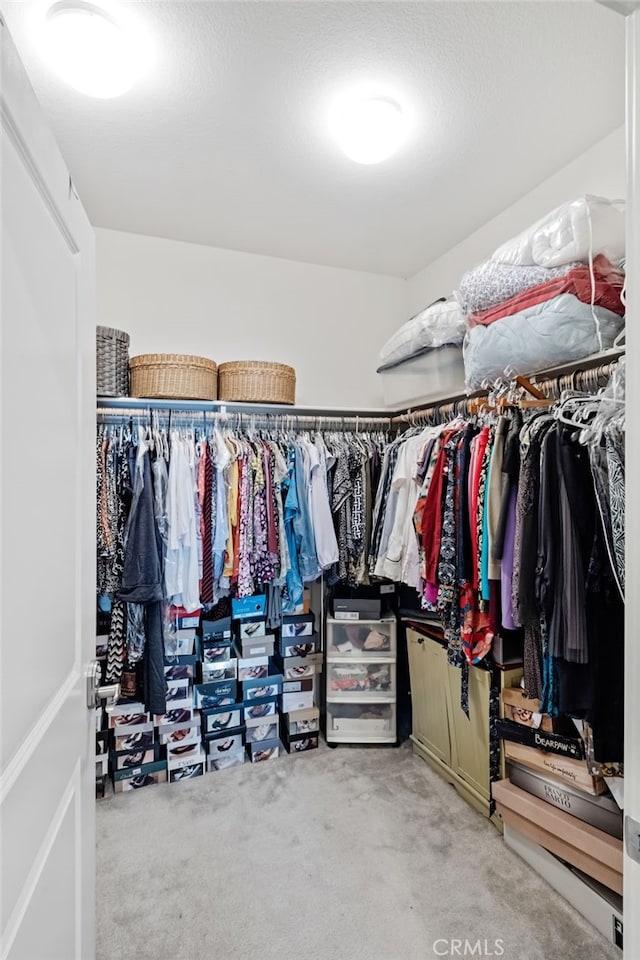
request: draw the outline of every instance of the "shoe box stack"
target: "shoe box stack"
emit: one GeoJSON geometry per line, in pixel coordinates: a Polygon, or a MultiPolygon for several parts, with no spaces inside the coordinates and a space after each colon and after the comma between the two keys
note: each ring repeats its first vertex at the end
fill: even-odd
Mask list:
{"type": "Polygon", "coordinates": [[[150,713],[146,711],[143,703],[127,701],[117,704],[108,711],[111,745],[110,762],[113,781],[114,793],[124,792],[164,782],[167,780],[167,761],[160,758],[160,743],[156,740],[154,721],[150,713]]]}
{"type": "Polygon", "coordinates": [[[526,698],[522,688],[504,688],[502,695],[502,718],[496,722],[498,735],[502,740],[508,778],[492,786],[498,810],[506,823],[617,894],[622,893],[622,855],[623,813],[608,785],[614,789],[620,770],[617,764],[603,766],[594,760],[589,726],[566,717],[552,717],[541,713],[539,701],[526,698]]]}
{"type": "Polygon", "coordinates": [[[169,642],[165,644],[166,713],[153,717],[162,759],[166,762],[168,782],[174,783],[200,776],[204,774],[204,756],[200,740],[200,717],[194,703],[194,689],[200,655],[200,643],[197,634],[199,619],[198,614],[190,615],[182,610],[174,619],[174,629],[169,642]]]}
{"type": "Polygon", "coordinates": [[[226,617],[213,621],[202,619],[200,625],[202,657],[199,669],[199,682],[194,691],[195,703],[201,712],[201,735],[207,773],[244,763],[244,749],[243,740],[244,732],[242,704],[238,702],[238,664],[233,643],[231,617],[226,617]]]}
{"type": "MultiPolygon", "coordinates": [[[[109,741],[109,732],[106,726],[106,715],[103,707],[100,703],[95,709],[96,755],[96,798],[104,798],[109,769],[108,765],[109,757],[108,751],[109,741]]],[[[108,635],[98,635],[96,641],[96,658],[100,666],[100,686],[104,683],[107,653],[108,635]]]]}
{"type": "Polygon", "coordinates": [[[322,671],[323,656],[320,647],[320,636],[315,630],[315,618],[313,612],[284,617],[279,633],[278,649],[274,660],[283,675],[282,694],[280,698],[281,720],[281,739],[288,753],[298,753],[317,748],[319,739],[319,710],[317,704],[317,677],[322,671]]]}
{"type": "Polygon", "coordinates": [[[278,697],[282,694],[282,674],[278,670],[274,659],[276,636],[267,632],[265,615],[266,597],[260,595],[232,601],[234,641],[238,665],[238,679],[239,695],[242,700],[244,727],[244,743],[247,757],[253,763],[276,759],[280,754],[278,697]]]}

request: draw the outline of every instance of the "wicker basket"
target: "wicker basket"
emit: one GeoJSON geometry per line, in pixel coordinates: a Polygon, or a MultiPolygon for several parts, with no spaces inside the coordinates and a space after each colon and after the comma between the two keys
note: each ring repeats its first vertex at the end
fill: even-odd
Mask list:
{"type": "Polygon", "coordinates": [[[126,332],[116,329],[103,326],[96,326],[96,371],[97,375],[96,388],[97,396],[116,397],[129,396],[129,336],[126,332]]]}
{"type": "Polygon", "coordinates": [[[292,367],[280,363],[257,361],[236,361],[219,364],[219,400],[241,402],[295,404],[295,394],[296,374],[292,367]]]}
{"type": "Polygon", "coordinates": [[[216,363],[206,358],[197,356],[170,354],[149,354],[132,357],[130,363],[132,396],[144,398],[212,400],[217,399],[217,368],[216,363]]]}

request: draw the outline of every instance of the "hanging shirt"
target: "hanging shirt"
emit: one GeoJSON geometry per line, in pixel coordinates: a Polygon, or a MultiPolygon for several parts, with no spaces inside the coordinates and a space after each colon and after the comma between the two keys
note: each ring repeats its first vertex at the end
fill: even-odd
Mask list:
{"type": "Polygon", "coordinates": [[[172,432],[167,501],[168,531],[168,541],[165,564],[165,583],[167,596],[173,605],[184,607],[188,612],[200,607],[196,514],[197,485],[195,471],[195,450],[192,442],[179,437],[178,432],[172,432]]]}
{"type": "Polygon", "coordinates": [[[338,545],[329,501],[327,481],[326,448],[319,435],[314,442],[307,440],[303,441],[309,460],[309,504],[314,534],[318,564],[323,571],[329,568],[338,561],[339,557],[338,545]]]}

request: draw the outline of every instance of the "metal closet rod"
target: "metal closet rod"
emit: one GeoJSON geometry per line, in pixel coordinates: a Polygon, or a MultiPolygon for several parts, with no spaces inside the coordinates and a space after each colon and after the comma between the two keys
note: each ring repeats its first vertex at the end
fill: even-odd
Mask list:
{"type": "Polygon", "coordinates": [[[150,399],[123,397],[119,398],[105,397],[97,397],[98,413],[138,413],[151,410],[193,413],[264,415],[301,418],[313,418],[324,417],[329,419],[376,420],[390,421],[395,411],[383,410],[365,410],[324,407],[307,407],[276,404],[243,403],[239,402],[150,399]]]}

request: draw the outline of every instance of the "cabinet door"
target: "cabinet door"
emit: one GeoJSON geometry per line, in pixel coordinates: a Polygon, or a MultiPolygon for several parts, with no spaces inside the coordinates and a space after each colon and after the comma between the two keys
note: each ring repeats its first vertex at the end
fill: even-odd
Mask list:
{"type": "Polygon", "coordinates": [[[428,748],[435,756],[448,765],[451,761],[451,752],[449,726],[447,708],[447,662],[445,649],[434,640],[422,636],[413,630],[407,629],[407,638],[411,691],[413,726],[413,736],[428,748]]]}
{"type": "Polygon", "coordinates": [[[461,677],[461,669],[447,665],[450,700],[449,704],[452,730],[452,751],[451,766],[456,773],[489,800],[490,794],[489,727],[490,672],[470,667],[469,672],[469,718],[460,707],[461,677]]]}

